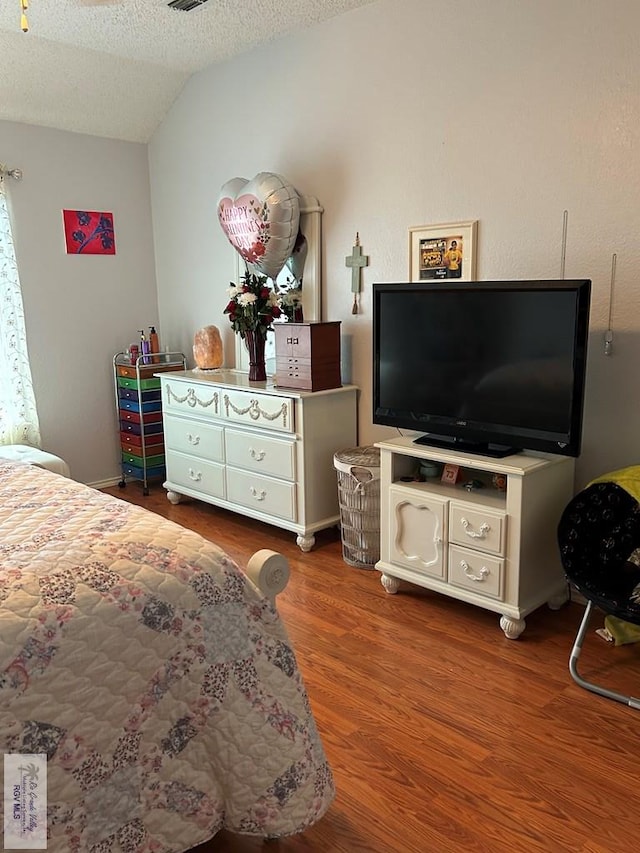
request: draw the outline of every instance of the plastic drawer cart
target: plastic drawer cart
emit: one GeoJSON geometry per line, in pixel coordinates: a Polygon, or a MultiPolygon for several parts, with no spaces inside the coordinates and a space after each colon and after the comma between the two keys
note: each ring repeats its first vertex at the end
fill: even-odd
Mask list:
{"type": "Polygon", "coordinates": [[[186,366],[185,356],[178,352],[170,352],[157,355],[140,355],[132,362],[128,354],[121,351],[113,357],[113,369],[116,407],[118,419],[122,476],[118,486],[125,488],[127,478],[142,481],[144,496],[149,494],[148,481],[165,477],[164,441],[160,379],[155,374],[168,371],[184,370],[186,366]]]}
{"type": "Polygon", "coordinates": [[[380,453],[378,448],[371,446],[350,448],[334,454],[334,466],[337,472],[343,559],[350,566],[373,569],[380,556],[380,453]]]}

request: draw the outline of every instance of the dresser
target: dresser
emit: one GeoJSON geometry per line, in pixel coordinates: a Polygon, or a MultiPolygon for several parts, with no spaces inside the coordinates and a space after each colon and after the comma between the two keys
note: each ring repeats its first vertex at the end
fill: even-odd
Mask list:
{"type": "Polygon", "coordinates": [[[309,551],[314,546],[316,532],[340,523],[336,473],[332,464],[335,451],[357,444],[357,388],[351,385],[315,392],[276,387],[272,381],[250,383],[245,373],[222,369],[214,371],[180,371],[159,375],[162,392],[167,498],[176,504],[184,494],[296,533],[300,550],[309,551]]]}

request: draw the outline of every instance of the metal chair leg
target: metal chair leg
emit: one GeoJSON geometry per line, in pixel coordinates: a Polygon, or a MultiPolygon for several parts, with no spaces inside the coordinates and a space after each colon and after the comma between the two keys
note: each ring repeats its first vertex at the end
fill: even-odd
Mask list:
{"type": "Polygon", "coordinates": [[[584,615],[582,620],[571,652],[569,666],[570,673],[574,681],[581,687],[602,696],[627,705],[632,708],[640,711],[640,699],[613,691],[589,681],[586,680],[579,675],[577,668],[577,663],[582,649],[582,645],[588,626],[593,606],[592,601],[587,601],[584,615]]]}

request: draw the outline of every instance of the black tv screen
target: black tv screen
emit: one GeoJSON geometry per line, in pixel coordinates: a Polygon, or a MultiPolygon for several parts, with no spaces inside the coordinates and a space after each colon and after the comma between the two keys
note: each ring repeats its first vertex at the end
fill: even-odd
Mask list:
{"type": "Polygon", "coordinates": [[[580,454],[591,283],[587,280],[513,281],[373,284],[374,333],[373,422],[423,432],[418,442],[500,456],[526,449],[576,456],[580,454]]]}

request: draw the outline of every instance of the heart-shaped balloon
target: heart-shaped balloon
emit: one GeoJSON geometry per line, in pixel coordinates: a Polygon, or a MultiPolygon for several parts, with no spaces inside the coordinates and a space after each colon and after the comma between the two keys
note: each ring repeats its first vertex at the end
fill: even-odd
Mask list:
{"type": "Polygon", "coordinates": [[[293,250],[298,233],[300,211],[298,192],[283,176],[269,172],[260,172],[251,181],[237,177],[224,184],[220,191],[217,209],[220,224],[230,243],[247,263],[274,280],[282,269],[293,250]]]}

